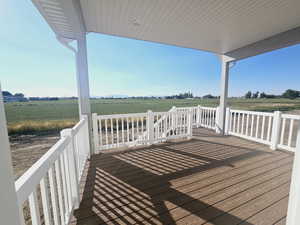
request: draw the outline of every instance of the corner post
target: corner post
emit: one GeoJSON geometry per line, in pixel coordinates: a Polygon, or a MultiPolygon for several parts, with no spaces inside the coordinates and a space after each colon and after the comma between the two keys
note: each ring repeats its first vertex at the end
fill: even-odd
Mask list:
{"type": "Polygon", "coordinates": [[[286,225],[298,225],[300,220],[300,213],[299,215],[300,207],[300,127],[298,127],[297,139],[295,152],[293,166],[291,182],[289,197],[288,209],[287,216],[286,225]]]}
{"type": "Polygon", "coordinates": [[[150,145],[154,143],[154,119],[153,112],[150,110],[148,110],[147,126],[148,132],[148,145],[150,145]]]}
{"type": "Polygon", "coordinates": [[[218,126],[220,130],[220,133],[223,134],[225,133],[225,127],[226,111],[228,94],[228,90],[229,70],[229,63],[235,59],[233,59],[224,55],[222,55],[221,58],[221,92],[220,96],[219,113],[219,119],[218,126]]]}
{"type": "Polygon", "coordinates": [[[229,135],[230,130],[231,118],[230,108],[228,107],[226,108],[225,123],[225,129],[224,133],[225,135],[229,135]]]}
{"type": "Polygon", "coordinates": [[[276,150],[277,148],[278,143],[279,143],[280,130],[281,118],[281,114],[283,114],[279,111],[275,111],[274,113],[273,126],[271,140],[271,144],[270,148],[273,150],[276,150]]]}
{"type": "Polygon", "coordinates": [[[71,143],[70,141],[71,148],[66,150],[69,150],[69,152],[67,152],[68,156],[68,161],[70,173],[71,186],[72,198],[75,199],[75,209],[78,209],[79,205],[80,197],[79,185],[78,170],[78,165],[76,157],[76,146],[75,144],[73,130],[71,129],[65,129],[61,131],[61,137],[71,138],[69,139],[71,139],[71,143]]]}
{"type": "Polygon", "coordinates": [[[0,158],[0,173],[1,185],[0,200],[1,222],[4,224],[24,225],[23,208],[19,207],[15,187],[13,169],[12,165],[11,154],[8,135],[6,121],[4,106],[1,85],[0,86],[0,141],[1,145],[0,158]]]}
{"type": "Polygon", "coordinates": [[[191,108],[189,108],[188,111],[188,122],[187,120],[188,124],[187,124],[188,126],[188,137],[189,139],[192,138],[193,122],[193,112],[191,108]]]}
{"type": "Polygon", "coordinates": [[[78,93],[79,111],[80,117],[81,119],[83,115],[87,115],[88,119],[89,127],[90,151],[92,156],[94,153],[93,143],[92,138],[93,137],[92,132],[92,119],[90,101],[90,95],[89,80],[88,69],[87,52],[86,35],[84,34],[81,38],[77,40],[76,64],[77,71],[76,76],[77,74],[77,87],[78,93]]]}

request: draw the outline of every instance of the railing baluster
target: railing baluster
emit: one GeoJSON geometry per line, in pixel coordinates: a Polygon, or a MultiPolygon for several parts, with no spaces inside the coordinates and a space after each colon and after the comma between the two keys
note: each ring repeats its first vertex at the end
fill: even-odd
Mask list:
{"type": "Polygon", "coordinates": [[[265,123],[265,116],[263,115],[262,127],[261,134],[261,139],[264,139],[265,123]]]}
{"type": "Polygon", "coordinates": [[[237,133],[240,133],[240,113],[238,113],[237,120],[237,133]]]}
{"type": "Polygon", "coordinates": [[[256,126],[256,131],[255,138],[258,138],[259,124],[260,117],[261,116],[257,115],[256,126]]]}
{"type": "Polygon", "coordinates": [[[142,130],[141,134],[142,138],[142,143],[145,144],[144,141],[144,131],[145,133],[144,128],[144,117],[145,116],[141,117],[141,122],[142,130]]]}
{"type": "Polygon", "coordinates": [[[132,141],[134,141],[134,119],[132,116],[131,121],[131,125],[132,137],[132,141]]]}
{"type": "Polygon", "coordinates": [[[292,136],[293,134],[294,120],[292,119],[290,119],[290,126],[289,133],[288,142],[288,146],[291,147],[292,136]]]}
{"type": "Polygon", "coordinates": [[[248,135],[249,131],[248,133],[249,129],[249,113],[247,113],[246,126],[245,135],[248,136],[248,135]]]}
{"type": "Polygon", "coordinates": [[[122,141],[123,145],[125,141],[124,138],[124,118],[122,118],[122,141]]]}
{"type": "Polygon", "coordinates": [[[50,225],[52,224],[52,220],[50,210],[49,190],[48,187],[47,176],[45,176],[40,182],[41,195],[43,211],[45,225],[50,225]]]}
{"type": "Polygon", "coordinates": [[[127,132],[127,143],[131,142],[130,141],[129,130],[129,117],[126,117],[127,127],[126,131],[127,130],[126,134],[127,132]]]}
{"type": "Polygon", "coordinates": [[[99,127],[100,141],[100,145],[102,148],[103,144],[102,133],[102,126],[101,119],[98,120],[99,127]]]}
{"type": "Polygon", "coordinates": [[[63,155],[61,155],[59,160],[60,164],[61,173],[63,188],[63,195],[65,210],[65,216],[64,214],[65,218],[64,221],[66,221],[68,212],[69,212],[70,207],[69,205],[69,201],[68,199],[69,197],[67,189],[67,182],[65,169],[65,165],[64,165],[65,163],[63,157],[63,155]]]}
{"type": "Polygon", "coordinates": [[[250,136],[253,137],[254,133],[253,134],[254,130],[254,119],[255,117],[252,113],[251,118],[251,125],[250,136]]]}
{"type": "Polygon", "coordinates": [[[139,117],[137,117],[136,120],[136,134],[137,138],[136,138],[137,140],[139,136],[140,138],[141,130],[141,126],[140,122],[141,118],[139,117]]]}
{"type": "Polygon", "coordinates": [[[242,113],[242,119],[241,132],[242,136],[244,133],[244,125],[245,121],[244,123],[245,117],[245,113],[242,113]]]}
{"type": "Polygon", "coordinates": [[[65,210],[67,206],[64,205],[64,201],[63,197],[64,191],[62,178],[61,169],[60,159],[59,159],[55,161],[55,173],[57,185],[58,196],[58,200],[60,212],[61,224],[65,224],[65,210]]]}
{"type": "Polygon", "coordinates": [[[117,140],[117,147],[119,147],[119,122],[117,117],[116,122],[116,126],[117,132],[116,130],[117,140]]]}
{"type": "Polygon", "coordinates": [[[235,133],[236,131],[236,114],[234,111],[232,115],[233,115],[233,127],[232,132],[235,133]]]}
{"type": "Polygon", "coordinates": [[[69,163],[68,163],[70,159],[69,160],[67,151],[69,150],[69,145],[67,148],[62,154],[64,162],[65,169],[66,183],[68,198],[68,202],[69,208],[68,215],[71,212],[72,208],[72,194],[71,181],[71,177],[69,167],[69,163]]]}
{"type": "Polygon", "coordinates": [[[55,225],[59,225],[60,224],[59,219],[59,213],[58,198],[58,194],[56,188],[54,176],[54,171],[53,167],[51,167],[48,172],[49,179],[50,191],[51,200],[53,216],[53,220],[55,225]]]}
{"type": "Polygon", "coordinates": [[[111,131],[111,144],[113,148],[114,142],[114,132],[113,119],[112,118],[110,119],[111,123],[111,129],[110,127],[111,131]]]}
{"type": "Polygon", "coordinates": [[[31,214],[32,225],[40,225],[41,223],[40,216],[39,205],[36,190],[34,190],[33,193],[30,194],[29,197],[30,215],[31,214]]]}
{"type": "Polygon", "coordinates": [[[271,116],[267,116],[269,117],[268,122],[268,127],[267,136],[267,140],[270,141],[271,139],[271,132],[272,118],[271,116]]]}
{"type": "Polygon", "coordinates": [[[105,134],[106,146],[108,146],[108,130],[107,119],[105,119],[105,134]]]}

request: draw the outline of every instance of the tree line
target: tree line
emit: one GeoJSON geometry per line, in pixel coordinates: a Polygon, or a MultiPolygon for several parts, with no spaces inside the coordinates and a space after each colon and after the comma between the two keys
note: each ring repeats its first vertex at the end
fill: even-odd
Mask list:
{"type": "Polygon", "coordinates": [[[300,91],[289,89],[288,89],[280,95],[267,94],[264,92],[260,92],[258,91],[254,92],[248,91],[245,95],[244,97],[247,99],[265,98],[283,98],[294,99],[300,97],[300,91]]]}

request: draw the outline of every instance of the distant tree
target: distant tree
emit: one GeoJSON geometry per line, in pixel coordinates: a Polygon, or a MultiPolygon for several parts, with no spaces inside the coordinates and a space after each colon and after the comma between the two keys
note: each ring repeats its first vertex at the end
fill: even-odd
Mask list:
{"type": "Polygon", "coordinates": [[[247,99],[250,99],[252,95],[252,93],[253,92],[249,91],[245,94],[245,98],[247,99]]]}
{"type": "Polygon", "coordinates": [[[282,95],[282,97],[292,99],[296,99],[294,98],[300,97],[300,92],[295,90],[289,89],[285,91],[282,95]]]}
{"type": "Polygon", "coordinates": [[[266,93],[262,92],[261,94],[260,92],[260,98],[267,98],[268,95],[266,93]]]}
{"type": "Polygon", "coordinates": [[[280,96],[274,95],[270,94],[266,95],[266,98],[277,98],[282,96],[280,96]]]}
{"type": "Polygon", "coordinates": [[[4,91],[2,92],[3,96],[12,96],[12,94],[11,93],[7,91],[4,91]]]}
{"type": "Polygon", "coordinates": [[[204,95],[203,98],[206,99],[212,99],[216,98],[216,97],[210,94],[206,94],[208,95],[204,95]]]}
{"type": "Polygon", "coordinates": [[[25,95],[21,93],[17,93],[13,95],[16,97],[20,97],[23,98],[24,96],[25,95]]]}
{"type": "Polygon", "coordinates": [[[252,94],[252,98],[258,98],[259,96],[259,92],[257,90],[257,92],[252,94]]]}

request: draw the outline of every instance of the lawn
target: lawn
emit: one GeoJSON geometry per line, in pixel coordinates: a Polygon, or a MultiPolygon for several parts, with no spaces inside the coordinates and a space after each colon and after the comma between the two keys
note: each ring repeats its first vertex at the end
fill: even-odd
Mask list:
{"type": "MultiPolygon", "coordinates": [[[[5,106],[9,129],[11,134],[26,133],[48,131],[48,130],[57,131],[63,127],[67,127],[75,123],[78,119],[78,107],[77,100],[60,100],[58,101],[43,101],[16,103],[6,103],[5,106]]],[[[198,105],[209,106],[217,106],[219,101],[218,99],[151,99],[144,100],[138,99],[98,99],[96,100],[91,100],[92,113],[93,112],[100,114],[111,114],[128,113],[145,112],[149,109],[153,111],[167,111],[173,106],[194,106],[198,105]]],[[[288,99],[252,99],[230,98],[229,101],[229,106],[233,108],[238,109],[261,111],[273,111],[277,110],[284,111],[288,111],[296,109],[300,109],[300,99],[296,99],[292,100],[288,99]]]]}

